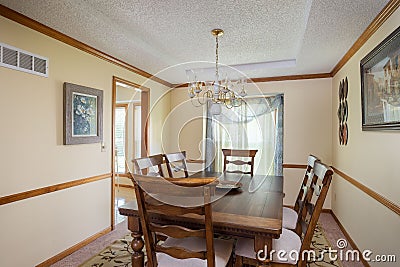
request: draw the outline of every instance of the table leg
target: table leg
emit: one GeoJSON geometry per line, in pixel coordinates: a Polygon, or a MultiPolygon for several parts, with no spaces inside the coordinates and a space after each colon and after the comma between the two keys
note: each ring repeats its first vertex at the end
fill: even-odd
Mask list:
{"type": "Polygon", "coordinates": [[[272,239],[271,237],[261,236],[256,236],[254,242],[254,247],[256,254],[256,258],[258,262],[258,266],[269,266],[270,264],[270,258],[269,258],[271,250],[273,249],[272,246],[272,239]]]}
{"type": "Polygon", "coordinates": [[[131,235],[133,239],[131,243],[131,247],[133,251],[132,258],[132,267],[143,267],[144,265],[144,253],[142,250],[144,246],[144,242],[142,238],[142,230],[140,222],[140,219],[137,217],[129,216],[128,219],[128,229],[132,232],[131,235]]]}

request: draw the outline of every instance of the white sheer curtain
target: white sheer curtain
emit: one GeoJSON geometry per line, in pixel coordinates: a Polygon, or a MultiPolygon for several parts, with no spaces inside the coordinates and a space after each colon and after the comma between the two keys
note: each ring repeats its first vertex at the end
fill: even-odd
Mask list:
{"type": "Polygon", "coordinates": [[[211,115],[208,111],[207,129],[206,162],[210,170],[223,171],[223,157],[222,148],[239,149],[258,149],[255,159],[255,174],[278,175],[282,173],[282,145],[283,95],[276,95],[278,96],[251,98],[246,99],[246,103],[238,107],[230,109],[223,107],[220,115],[211,115]]]}

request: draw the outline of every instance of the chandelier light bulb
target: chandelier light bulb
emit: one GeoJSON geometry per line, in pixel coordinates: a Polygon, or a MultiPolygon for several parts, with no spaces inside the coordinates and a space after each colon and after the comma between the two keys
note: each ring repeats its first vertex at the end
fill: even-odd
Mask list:
{"type": "MultiPolygon", "coordinates": [[[[247,81],[243,78],[238,81],[233,83],[225,72],[224,77],[220,80],[218,60],[219,58],[218,52],[219,46],[219,41],[218,37],[222,36],[224,32],[222,29],[215,29],[211,31],[216,40],[215,61],[215,80],[212,82],[207,81],[205,82],[197,80],[197,75],[194,76],[195,81],[191,81],[191,85],[189,89],[189,97],[193,100],[197,101],[191,103],[195,106],[203,105],[210,101],[210,114],[217,115],[221,113],[221,105],[223,105],[227,108],[231,108],[240,106],[244,100],[242,98],[247,95],[243,85],[241,92],[237,93],[233,90],[233,85],[245,83],[243,82],[247,81]],[[204,85],[204,91],[203,88],[203,83],[204,85]]],[[[194,73],[193,69],[190,73],[194,73]]]]}

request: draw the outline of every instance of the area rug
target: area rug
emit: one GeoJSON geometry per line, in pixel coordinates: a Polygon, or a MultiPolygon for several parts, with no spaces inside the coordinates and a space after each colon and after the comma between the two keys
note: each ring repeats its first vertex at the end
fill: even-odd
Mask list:
{"type": "MultiPolygon", "coordinates": [[[[97,255],[91,258],[87,261],[80,265],[80,267],[131,267],[131,256],[132,250],[130,244],[132,237],[128,234],[123,239],[119,239],[114,242],[108,247],[103,250],[97,255]]],[[[324,232],[321,226],[317,224],[312,241],[311,248],[315,251],[316,259],[308,262],[306,266],[313,267],[317,267],[321,266],[326,267],[331,267],[335,266],[342,267],[340,261],[335,260],[331,260],[327,253],[321,253],[325,250],[328,250],[331,245],[326,237],[324,232]],[[323,257],[320,255],[323,254],[323,257]]]]}

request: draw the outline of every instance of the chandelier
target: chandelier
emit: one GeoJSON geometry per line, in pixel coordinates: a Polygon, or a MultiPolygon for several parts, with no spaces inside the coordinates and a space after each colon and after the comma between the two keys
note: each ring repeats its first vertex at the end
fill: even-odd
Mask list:
{"type": "Polygon", "coordinates": [[[215,81],[205,81],[197,80],[196,74],[194,77],[194,81],[190,81],[188,91],[191,101],[194,106],[200,106],[209,102],[211,103],[210,112],[215,115],[221,114],[221,105],[223,104],[229,109],[240,106],[242,103],[244,98],[247,94],[244,88],[246,81],[245,79],[241,79],[234,81],[229,80],[226,75],[225,79],[220,80],[219,77],[218,53],[219,43],[218,37],[223,35],[224,31],[221,29],[213,29],[211,32],[214,37],[215,35],[216,43],[215,72],[215,81]],[[236,93],[233,89],[237,87],[240,87],[240,92],[236,93]]]}

